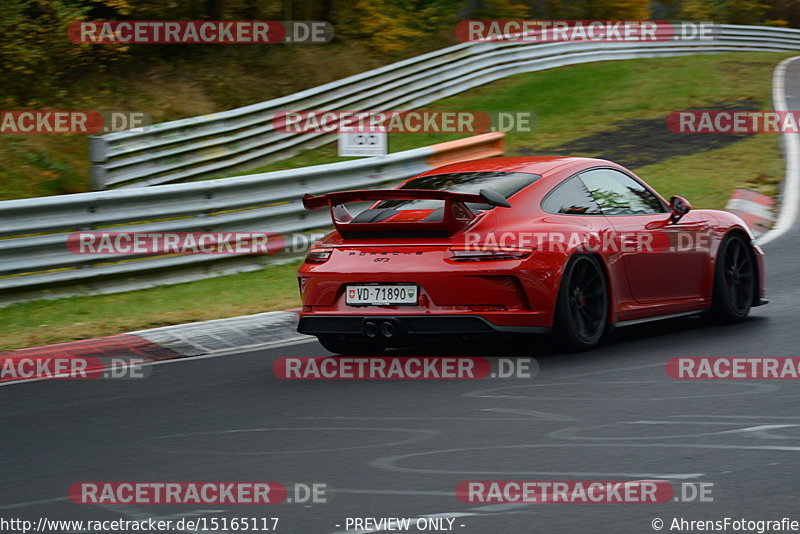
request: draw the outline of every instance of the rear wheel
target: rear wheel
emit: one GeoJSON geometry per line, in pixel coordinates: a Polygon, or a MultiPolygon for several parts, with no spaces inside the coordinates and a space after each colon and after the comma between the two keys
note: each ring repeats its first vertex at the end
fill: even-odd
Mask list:
{"type": "Polygon", "coordinates": [[[369,339],[349,336],[330,334],[324,335],[317,335],[318,340],[325,349],[333,353],[343,355],[355,355],[359,356],[378,355],[384,351],[385,347],[381,342],[369,339]]]}
{"type": "Polygon", "coordinates": [[[560,286],[555,317],[555,332],[566,347],[575,350],[588,350],[593,348],[600,342],[606,329],[608,317],[608,294],[606,280],[599,261],[591,256],[575,256],[567,266],[560,286]]]}
{"type": "Polygon", "coordinates": [[[724,240],[717,255],[712,302],[710,313],[711,317],[721,322],[741,322],[748,316],[754,297],[756,288],[755,281],[755,262],[748,243],[740,234],[731,234],[724,240]]]}

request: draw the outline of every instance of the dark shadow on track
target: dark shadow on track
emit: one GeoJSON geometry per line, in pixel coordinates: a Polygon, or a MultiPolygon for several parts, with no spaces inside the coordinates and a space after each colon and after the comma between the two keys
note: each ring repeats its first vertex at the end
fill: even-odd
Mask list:
{"type": "Polygon", "coordinates": [[[662,320],[619,328],[613,331],[597,349],[583,353],[568,352],[559,348],[558,338],[548,335],[541,335],[464,340],[431,339],[422,341],[416,346],[390,349],[384,354],[394,356],[484,356],[490,357],[529,356],[540,358],[562,357],[571,355],[591,357],[595,352],[610,348],[621,348],[633,342],[645,340],[659,343],[661,338],[678,334],[689,336],[701,335],[707,337],[726,336],[742,329],[753,328],[765,325],[770,318],[762,316],[751,316],[744,323],[726,325],[712,324],[702,317],[690,317],[662,320]]]}

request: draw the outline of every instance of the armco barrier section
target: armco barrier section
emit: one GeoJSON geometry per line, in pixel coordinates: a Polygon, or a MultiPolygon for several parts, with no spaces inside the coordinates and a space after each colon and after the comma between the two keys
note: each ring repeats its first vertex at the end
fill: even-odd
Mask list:
{"type": "Polygon", "coordinates": [[[135,232],[264,232],[286,236],[306,233],[331,226],[327,210],[311,213],[302,207],[301,198],[304,193],[320,194],[337,190],[389,187],[416,174],[445,163],[502,155],[504,134],[496,132],[378,157],[282,171],[198,182],[6,201],[0,202],[0,305],[35,298],[53,298],[83,293],[115,292],[198,279],[226,273],[260,269],[266,263],[286,259],[287,255],[256,255],[212,254],[153,256],[87,255],[71,253],[66,246],[70,232],[96,230],[135,232]]]}
{"type": "Polygon", "coordinates": [[[288,157],[304,149],[315,148],[331,141],[334,135],[322,133],[289,134],[275,131],[271,120],[278,111],[326,110],[370,110],[411,109],[511,75],[588,62],[707,53],[746,51],[790,51],[800,49],[800,30],[766,27],[720,25],[711,40],[638,42],[595,42],[591,41],[546,43],[504,42],[464,43],[399,62],[284,97],[228,111],[149,126],[138,132],[126,131],[90,138],[90,151],[92,187],[96,190],[114,187],[148,186],[207,177],[219,177],[260,162],[288,157]]]}

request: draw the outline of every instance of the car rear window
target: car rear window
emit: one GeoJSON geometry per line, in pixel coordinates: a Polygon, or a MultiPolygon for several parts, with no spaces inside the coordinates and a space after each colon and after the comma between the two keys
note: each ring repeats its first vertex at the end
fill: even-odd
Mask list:
{"type": "MultiPolygon", "coordinates": [[[[450,191],[459,193],[476,194],[482,189],[490,189],[508,198],[540,179],[540,175],[530,173],[494,171],[490,172],[469,172],[428,175],[413,179],[403,185],[400,189],[424,189],[450,191]]],[[[442,205],[442,201],[429,199],[416,199],[414,200],[388,200],[381,203],[377,208],[388,209],[436,209],[442,205]]],[[[485,204],[467,204],[474,211],[493,209],[493,206],[485,204]]]]}

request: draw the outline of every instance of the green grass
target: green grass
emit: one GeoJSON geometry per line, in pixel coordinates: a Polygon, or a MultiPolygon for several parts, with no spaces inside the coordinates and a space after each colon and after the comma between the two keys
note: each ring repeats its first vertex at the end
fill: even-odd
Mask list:
{"type": "Polygon", "coordinates": [[[777,138],[769,135],[758,135],[721,149],[685,156],[672,157],[661,162],[636,169],[637,173],[642,177],[667,199],[673,195],[680,195],[689,199],[694,208],[723,209],[729,199],[734,188],[739,187],[750,189],[772,196],[776,195],[784,175],[785,167],[777,138]]]}
{"type": "Polygon", "coordinates": [[[0,323],[3,327],[0,337],[0,350],[4,350],[115,334],[141,329],[291,308],[300,305],[295,274],[300,261],[294,261],[255,272],[224,276],[195,282],[108,295],[87,296],[19,303],[0,309],[0,323]]]}
{"type": "MultiPolygon", "coordinates": [[[[425,107],[440,110],[533,110],[539,119],[534,134],[510,134],[507,138],[507,153],[526,151],[539,155],[569,142],[602,131],[614,130],[621,121],[665,117],[670,111],[709,105],[719,101],[755,100],[761,109],[770,109],[771,72],[785,54],[752,53],[611,62],[584,65],[516,76],[425,107]]],[[[118,294],[22,303],[0,309],[0,350],[114,334],[132,330],[288,308],[299,305],[294,273],[297,263],[271,267],[258,272],[226,276],[203,281],[118,294]]],[[[720,148],[689,155],[677,155],[634,170],[664,195],[680,194],[687,197],[695,207],[722,208],[734,187],[747,186],[773,195],[783,175],[783,164],[777,136],[756,135],[720,148]]],[[[335,146],[327,146],[261,168],[265,171],[337,161],[335,146]]],[[[391,135],[390,150],[399,151],[464,136],[420,135],[391,135]]],[[[57,169],[60,161],[50,154],[42,165],[57,169]]]]}

